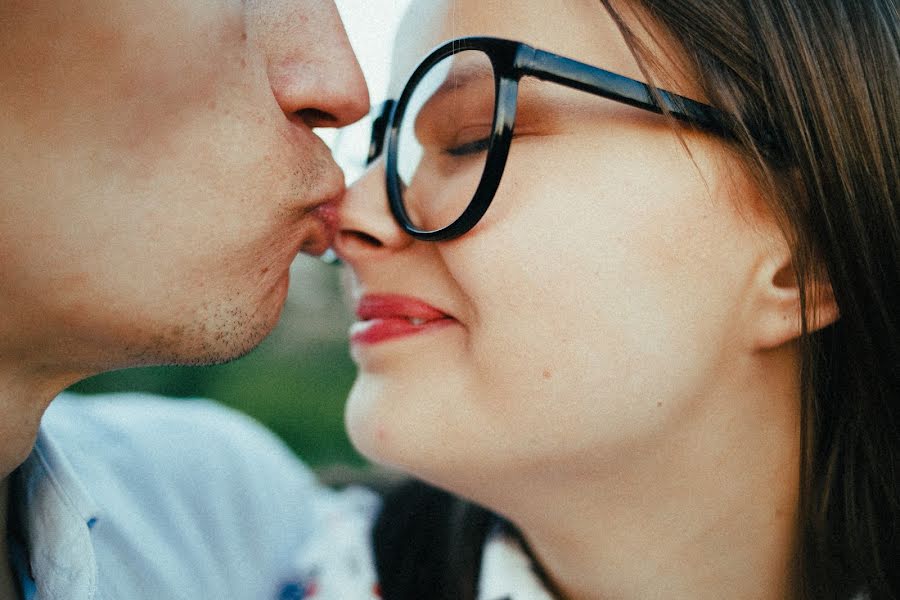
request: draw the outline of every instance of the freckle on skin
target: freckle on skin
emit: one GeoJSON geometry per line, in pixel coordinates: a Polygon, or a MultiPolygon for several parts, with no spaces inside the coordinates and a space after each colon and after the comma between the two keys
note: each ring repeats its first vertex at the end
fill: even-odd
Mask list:
{"type": "Polygon", "coordinates": [[[542,374],[543,378],[546,380],[548,380],[552,378],[552,371],[549,369],[545,369],[542,374]]]}
{"type": "Polygon", "coordinates": [[[266,267],[261,270],[261,274],[265,274],[270,270],[268,269],[270,268],[266,267]]]}
{"type": "Polygon", "coordinates": [[[660,400],[658,403],[657,401],[657,407],[662,407],[662,403],[663,404],[660,400]]]}

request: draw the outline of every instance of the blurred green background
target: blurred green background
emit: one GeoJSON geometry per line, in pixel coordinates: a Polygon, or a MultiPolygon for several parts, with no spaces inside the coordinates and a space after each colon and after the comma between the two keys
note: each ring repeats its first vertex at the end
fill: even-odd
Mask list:
{"type": "Polygon", "coordinates": [[[341,293],[340,269],[301,255],[293,264],[291,289],[279,325],[261,345],[247,356],[227,364],[208,367],[165,367],[132,369],[103,374],[81,382],[72,387],[72,391],[91,394],[121,391],[145,391],[178,398],[212,398],[251,415],[275,432],[307,463],[320,469],[336,465],[363,466],[365,461],[353,450],[344,430],[343,421],[344,402],[353,380],[355,368],[348,355],[347,331],[352,320],[341,293]]]}

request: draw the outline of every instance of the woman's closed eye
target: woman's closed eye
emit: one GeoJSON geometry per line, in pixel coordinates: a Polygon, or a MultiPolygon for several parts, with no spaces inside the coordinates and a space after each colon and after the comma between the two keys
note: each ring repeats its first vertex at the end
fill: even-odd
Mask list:
{"type": "Polygon", "coordinates": [[[445,154],[455,157],[460,157],[476,155],[487,151],[490,144],[490,135],[482,138],[456,145],[452,147],[444,149],[445,154]]]}

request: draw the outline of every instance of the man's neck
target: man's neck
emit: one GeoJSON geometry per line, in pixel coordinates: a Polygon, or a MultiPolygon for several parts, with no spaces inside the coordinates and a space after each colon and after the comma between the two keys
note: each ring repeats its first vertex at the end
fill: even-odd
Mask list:
{"type": "Polygon", "coordinates": [[[59,369],[54,369],[44,364],[33,365],[23,360],[5,360],[4,348],[0,347],[0,478],[5,478],[28,457],[35,440],[42,416],[53,399],[69,385],[80,379],[78,375],[59,369]]]}
{"type": "Polygon", "coordinates": [[[33,448],[42,416],[51,402],[63,389],[80,379],[81,375],[50,367],[45,360],[35,364],[23,359],[3,360],[11,354],[8,348],[0,347],[0,600],[11,600],[20,598],[14,572],[11,565],[8,533],[9,529],[10,502],[15,499],[10,498],[10,476],[27,458],[33,448]]]}
{"type": "Polygon", "coordinates": [[[53,392],[39,384],[37,379],[24,376],[21,366],[0,365],[0,503],[0,600],[11,600],[20,598],[11,564],[8,534],[9,530],[10,482],[10,475],[28,456],[34,443],[42,414],[54,396],[53,392]]]}
{"type": "Polygon", "coordinates": [[[9,364],[0,360],[0,600],[11,600],[20,598],[11,565],[8,534],[9,528],[10,476],[15,469],[23,463],[30,453],[35,441],[42,416],[52,400],[68,385],[79,377],[51,373],[46,369],[28,369],[20,362],[9,364]]]}
{"type": "Polygon", "coordinates": [[[26,459],[32,448],[42,416],[49,404],[66,385],[57,378],[40,378],[24,373],[19,365],[10,366],[0,363],[0,477],[5,478],[26,459]]]}

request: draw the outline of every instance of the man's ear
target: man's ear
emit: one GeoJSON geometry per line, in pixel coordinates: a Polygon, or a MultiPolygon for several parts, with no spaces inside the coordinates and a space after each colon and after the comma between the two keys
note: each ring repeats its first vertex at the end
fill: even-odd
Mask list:
{"type": "MultiPolygon", "coordinates": [[[[774,349],[799,337],[801,333],[801,296],[797,273],[787,244],[783,242],[777,250],[762,260],[759,266],[755,289],[758,296],[755,303],[756,318],[755,347],[760,350],[774,349]]],[[[808,277],[805,288],[807,328],[809,333],[819,330],[832,324],[839,318],[839,311],[825,270],[814,264],[814,274],[808,277]]]]}

